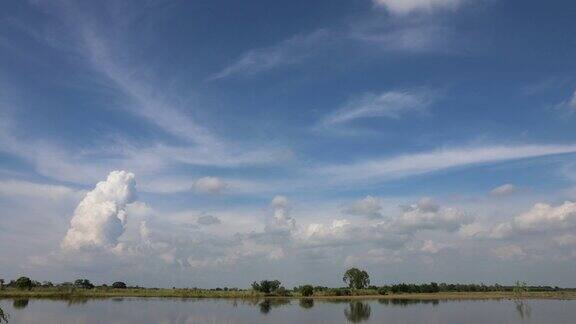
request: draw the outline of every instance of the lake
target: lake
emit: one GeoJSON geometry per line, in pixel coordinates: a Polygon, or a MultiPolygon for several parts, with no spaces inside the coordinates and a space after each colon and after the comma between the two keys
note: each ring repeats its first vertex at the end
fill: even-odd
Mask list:
{"type": "Polygon", "coordinates": [[[576,323],[576,300],[464,300],[448,301],[426,300],[397,300],[375,299],[371,300],[277,299],[243,300],[221,299],[128,298],[108,298],[110,299],[58,300],[36,299],[0,299],[0,307],[10,315],[9,323],[160,323],[323,323],[452,323],[576,323]]]}

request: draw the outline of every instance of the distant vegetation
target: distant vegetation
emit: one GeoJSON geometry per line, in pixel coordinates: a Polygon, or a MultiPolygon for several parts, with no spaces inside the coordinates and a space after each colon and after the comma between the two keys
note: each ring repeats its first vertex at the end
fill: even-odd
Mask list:
{"type": "MultiPolygon", "coordinates": [[[[283,286],[279,280],[264,280],[257,282],[253,282],[250,289],[231,288],[227,287],[210,289],[190,288],[145,288],[137,286],[130,286],[120,280],[109,284],[94,285],[90,280],[82,278],[74,281],[55,284],[49,281],[39,282],[26,277],[21,277],[6,284],[4,280],[0,279],[0,297],[25,298],[43,297],[60,298],[77,298],[122,297],[128,296],[139,297],[184,297],[243,298],[278,297],[325,297],[368,296],[392,298],[407,298],[421,294],[426,294],[427,298],[467,298],[497,298],[501,297],[514,298],[524,298],[528,296],[538,296],[542,298],[576,298],[576,290],[547,286],[529,286],[525,283],[519,282],[511,286],[495,284],[490,285],[480,284],[452,284],[435,282],[418,284],[401,283],[381,286],[370,285],[370,276],[366,271],[356,268],[350,268],[343,274],[342,278],[347,287],[336,287],[314,286],[307,284],[288,289],[283,286]]],[[[351,307],[350,314],[356,313],[355,307],[360,307],[355,305],[351,307]]],[[[6,321],[5,314],[1,312],[0,321],[6,321]]],[[[309,305],[311,301],[305,301],[302,305],[309,305]]],[[[269,305],[262,305],[263,310],[269,305]]]]}

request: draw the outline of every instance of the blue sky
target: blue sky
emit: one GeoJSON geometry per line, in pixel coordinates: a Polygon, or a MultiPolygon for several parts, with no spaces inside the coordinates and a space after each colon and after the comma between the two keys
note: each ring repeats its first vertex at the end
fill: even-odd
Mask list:
{"type": "Polygon", "coordinates": [[[453,0],[252,1],[248,3],[225,1],[8,1],[0,5],[0,227],[0,260],[3,276],[11,277],[26,273],[44,280],[62,281],[85,275],[97,281],[117,279],[146,285],[183,286],[247,285],[253,280],[274,276],[289,285],[304,282],[338,285],[341,271],[352,265],[369,269],[376,284],[398,281],[477,281],[510,283],[517,279],[537,283],[574,286],[576,231],[576,90],[575,69],[576,39],[568,32],[576,27],[576,6],[569,1],[453,0]]]}

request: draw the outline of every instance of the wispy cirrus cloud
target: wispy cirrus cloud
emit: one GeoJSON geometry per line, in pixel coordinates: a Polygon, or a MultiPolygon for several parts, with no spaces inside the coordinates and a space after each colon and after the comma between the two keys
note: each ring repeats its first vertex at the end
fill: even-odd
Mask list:
{"type": "Polygon", "coordinates": [[[221,79],[236,75],[241,75],[248,76],[268,71],[277,67],[290,65],[298,63],[311,56],[316,52],[321,45],[325,46],[331,39],[331,33],[327,30],[321,29],[308,34],[297,35],[282,41],[275,45],[267,47],[251,50],[243,54],[231,64],[220,71],[210,76],[207,80],[210,81],[221,79]]]}
{"type": "Polygon", "coordinates": [[[373,3],[377,6],[384,7],[394,15],[404,15],[415,12],[425,12],[429,13],[438,10],[455,10],[467,0],[373,0],[373,3]]]}
{"type": "Polygon", "coordinates": [[[322,122],[323,126],[342,124],[354,121],[359,119],[379,117],[397,119],[407,114],[413,113],[418,114],[425,114],[435,98],[433,92],[425,90],[415,90],[413,91],[388,91],[377,94],[373,93],[367,93],[351,99],[341,108],[324,118],[322,122]]]}
{"type": "Polygon", "coordinates": [[[434,172],[453,168],[521,159],[576,152],[576,145],[519,145],[515,146],[487,146],[441,149],[420,153],[406,154],[393,157],[378,159],[369,159],[354,163],[324,166],[314,170],[314,172],[328,177],[334,182],[380,181],[434,172]]]}
{"type": "Polygon", "coordinates": [[[566,111],[570,113],[576,113],[576,89],[571,95],[570,97],[556,105],[556,108],[559,109],[566,111]]]}
{"type": "MultiPolygon", "coordinates": [[[[248,50],[227,66],[208,77],[206,81],[213,81],[235,76],[253,76],[279,68],[303,63],[312,58],[331,52],[326,49],[336,48],[340,51],[361,46],[370,51],[389,53],[405,53],[416,54],[436,52],[445,53],[455,52],[455,46],[451,43],[454,39],[454,30],[449,26],[435,19],[421,17],[416,19],[408,18],[385,19],[377,11],[373,14],[351,22],[349,25],[323,28],[309,33],[299,34],[280,41],[272,45],[248,50]]],[[[422,5],[415,5],[413,9],[421,9],[422,5]]],[[[339,60],[337,64],[343,64],[339,60]]]]}
{"type": "Polygon", "coordinates": [[[500,197],[504,196],[508,196],[513,194],[517,192],[518,190],[517,186],[514,185],[509,183],[506,183],[491,190],[490,193],[493,196],[500,196],[500,197]]]}
{"type": "Polygon", "coordinates": [[[83,70],[92,72],[86,77],[89,82],[114,95],[106,106],[131,117],[140,118],[156,130],[169,136],[159,136],[152,141],[130,141],[122,137],[122,130],[98,139],[99,143],[89,151],[76,149],[46,140],[33,140],[25,138],[17,131],[18,123],[11,112],[18,109],[19,103],[3,95],[0,113],[0,150],[25,159],[33,165],[38,173],[54,179],[86,184],[102,177],[114,168],[132,170],[145,177],[160,173],[168,167],[176,164],[227,167],[268,164],[286,160],[286,150],[280,150],[276,147],[266,147],[237,140],[232,144],[225,138],[216,134],[208,124],[192,116],[202,108],[188,104],[187,98],[170,91],[164,81],[155,79],[148,63],[142,60],[124,40],[130,36],[130,27],[142,12],[142,8],[133,11],[131,5],[119,6],[114,10],[115,20],[105,15],[97,18],[92,12],[74,2],[42,3],[33,4],[52,18],[49,26],[42,27],[66,30],[56,39],[39,37],[35,26],[21,30],[33,34],[33,39],[57,51],[64,58],[79,64],[83,70]],[[105,22],[114,20],[109,26],[105,22]]]}

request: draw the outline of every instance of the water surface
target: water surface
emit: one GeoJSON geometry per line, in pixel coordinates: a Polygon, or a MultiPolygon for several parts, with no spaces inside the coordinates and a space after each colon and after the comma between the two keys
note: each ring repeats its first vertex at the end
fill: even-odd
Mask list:
{"type": "Polygon", "coordinates": [[[0,299],[0,307],[11,316],[9,323],[173,323],[375,323],[415,324],[426,323],[479,323],[576,323],[576,301],[572,300],[470,300],[448,301],[426,300],[353,300],[271,299],[249,300],[215,299],[135,298],[110,298],[108,299],[58,300],[36,299],[0,299]]]}

